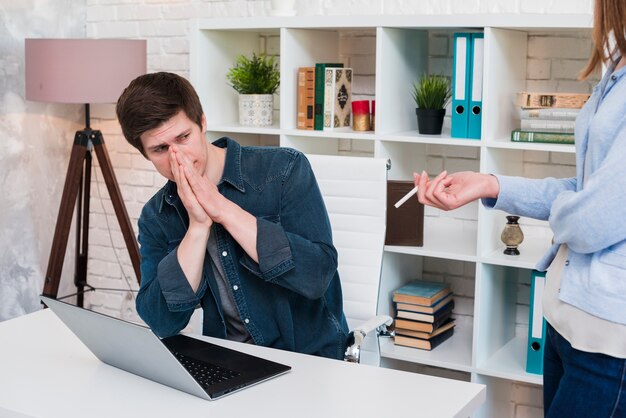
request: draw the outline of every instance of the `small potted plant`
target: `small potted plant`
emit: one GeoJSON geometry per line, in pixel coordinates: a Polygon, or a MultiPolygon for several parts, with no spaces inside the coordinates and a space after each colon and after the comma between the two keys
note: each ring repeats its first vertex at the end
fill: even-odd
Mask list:
{"type": "Polygon", "coordinates": [[[421,77],[419,81],[414,83],[412,92],[416,105],[416,111],[418,126],[418,130],[420,134],[441,134],[446,109],[445,108],[451,97],[451,87],[448,78],[442,75],[425,75],[421,77]]]}
{"type": "Polygon", "coordinates": [[[263,54],[253,54],[251,58],[241,55],[237,58],[236,64],[227,72],[227,79],[232,87],[239,93],[239,121],[242,126],[272,126],[273,96],[280,83],[280,72],[274,57],[263,54]]]}

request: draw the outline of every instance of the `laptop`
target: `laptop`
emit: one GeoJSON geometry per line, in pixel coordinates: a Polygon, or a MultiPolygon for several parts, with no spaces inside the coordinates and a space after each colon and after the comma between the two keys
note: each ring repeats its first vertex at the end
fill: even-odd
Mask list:
{"type": "Polygon", "coordinates": [[[41,296],[42,302],[52,310],[65,324],[102,362],[123,370],[207,400],[214,400],[252,385],[262,382],[290,371],[291,367],[186,336],[181,334],[161,339],[146,327],[89,310],[61,301],[41,296]]]}

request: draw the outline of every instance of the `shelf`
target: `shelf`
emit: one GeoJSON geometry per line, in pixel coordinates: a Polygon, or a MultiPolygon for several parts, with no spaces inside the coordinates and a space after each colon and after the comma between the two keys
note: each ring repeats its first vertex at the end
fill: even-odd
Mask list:
{"type": "Polygon", "coordinates": [[[504,140],[496,140],[498,141],[485,142],[485,146],[489,148],[495,148],[528,151],[558,152],[567,153],[575,153],[575,145],[571,144],[554,144],[544,143],[522,142],[515,142],[504,140]]]}
{"type": "Polygon", "coordinates": [[[472,354],[471,356],[473,328],[471,318],[463,317],[459,317],[456,324],[454,334],[448,339],[431,351],[414,348],[394,345],[392,338],[380,338],[381,357],[387,358],[461,371],[466,372],[472,372],[471,362],[472,354]]]}
{"type": "Polygon", "coordinates": [[[463,222],[463,227],[459,228],[459,223],[451,224],[447,223],[445,219],[435,222],[426,217],[424,228],[424,246],[420,247],[410,246],[400,246],[386,245],[384,248],[387,252],[456,260],[473,262],[477,262],[476,249],[476,223],[463,222]]]}
{"type": "Polygon", "coordinates": [[[477,367],[475,372],[482,374],[512,380],[534,384],[543,385],[543,377],[540,375],[530,374],[525,372],[527,337],[516,337],[511,340],[486,361],[477,367]]]}
{"type": "Polygon", "coordinates": [[[237,124],[231,125],[210,125],[207,130],[216,132],[233,133],[255,134],[266,135],[280,135],[281,131],[278,122],[274,122],[271,126],[265,127],[261,127],[245,126],[237,124]]]}
{"type": "Polygon", "coordinates": [[[444,145],[476,147],[481,147],[481,140],[452,138],[450,135],[449,130],[444,130],[441,135],[422,135],[416,130],[413,131],[409,131],[379,135],[381,137],[381,141],[395,142],[418,143],[444,145]]]}
{"type": "Polygon", "coordinates": [[[491,13],[487,14],[446,14],[424,15],[371,15],[351,16],[347,20],[345,16],[313,16],[283,17],[264,17],[205,19],[196,22],[197,29],[256,30],[265,30],[284,27],[291,28],[344,29],[353,29],[375,27],[390,27],[412,29],[425,28],[472,28],[481,29],[485,27],[505,28],[525,30],[556,29],[571,29],[592,28],[593,18],[591,14],[562,14],[558,16],[541,13],[536,14],[526,13],[522,14],[514,13],[491,13]]]}
{"type": "Polygon", "coordinates": [[[529,242],[523,243],[519,246],[520,256],[512,256],[503,254],[504,247],[491,251],[484,256],[480,257],[480,261],[487,264],[506,266],[529,269],[534,269],[538,261],[546,254],[550,247],[550,243],[545,241],[534,240],[529,242]]]}
{"type": "Polygon", "coordinates": [[[284,129],[280,132],[285,135],[321,138],[352,139],[374,141],[376,138],[375,133],[371,131],[362,132],[354,131],[350,128],[340,128],[333,130],[312,130],[290,129],[284,129]]]}

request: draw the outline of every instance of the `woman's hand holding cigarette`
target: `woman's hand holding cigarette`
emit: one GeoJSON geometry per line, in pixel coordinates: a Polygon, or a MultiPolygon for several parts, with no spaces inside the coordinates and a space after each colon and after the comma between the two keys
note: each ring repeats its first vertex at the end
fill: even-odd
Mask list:
{"type": "Polygon", "coordinates": [[[426,172],[422,170],[422,174],[414,173],[414,182],[417,189],[417,193],[420,203],[448,211],[462,206],[475,200],[483,198],[497,198],[499,191],[499,184],[497,178],[491,175],[467,171],[449,174],[445,170],[431,180],[426,172]]]}

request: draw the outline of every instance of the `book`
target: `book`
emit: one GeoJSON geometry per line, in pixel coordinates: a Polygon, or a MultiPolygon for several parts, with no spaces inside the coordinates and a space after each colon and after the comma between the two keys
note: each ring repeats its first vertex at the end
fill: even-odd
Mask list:
{"type": "Polygon", "coordinates": [[[324,74],[325,80],[323,116],[323,130],[332,130],[336,128],[351,127],[351,94],[352,72],[352,68],[326,68],[324,74]]]}
{"type": "Polygon", "coordinates": [[[575,125],[575,120],[562,120],[540,119],[521,119],[521,125],[520,123],[521,130],[526,131],[555,132],[570,133],[574,133],[575,125]]]}
{"type": "Polygon", "coordinates": [[[433,282],[427,281],[415,280],[393,291],[393,301],[416,304],[420,305],[431,306],[451,293],[451,290],[448,284],[440,282],[433,282]]]}
{"type": "Polygon", "coordinates": [[[545,132],[537,131],[525,131],[520,129],[516,129],[511,132],[511,141],[516,142],[529,142],[550,143],[573,144],[575,138],[574,133],[545,132]]]}
{"type": "Polygon", "coordinates": [[[443,307],[449,302],[453,300],[453,294],[451,293],[442,299],[441,299],[431,306],[420,305],[416,304],[406,303],[396,303],[396,309],[405,311],[414,312],[427,313],[431,314],[438,311],[443,307]]]}
{"type": "Polygon", "coordinates": [[[430,333],[400,328],[395,328],[395,334],[416,338],[425,339],[429,339],[455,326],[455,319],[449,317],[442,325],[430,333]]]}
{"type": "Polygon", "coordinates": [[[441,326],[451,317],[452,311],[448,311],[448,312],[433,323],[417,321],[399,318],[395,318],[395,328],[398,328],[422,332],[431,333],[437,329],[441,326]]]}
{"type": "Polygon", "coordinates": [[[454,300],[452,300],[445,305],[445,306],[434,313],[425,313],[409,311],[401,310],[397,310],[396,317],[399,318],[412,320],[417,321],[433,323],[437,322],[440,318],[445,316],[449,316],[448,313],[452,311],[454,307],[454,300]]]}
{"type": "Polygon", "coordinates": [[[401,335],[396,335],[394,338],[394,344],[404,346],[410,347],[417,348],[430,351],[448,339],[452,336],[454,332],[454,328],[452,327],[441,333],[429,339],[424,339],[409,337],[401,335]]]}
{"type": "Polygon", "coordinates": [[[549,108],[527,109],[519,108],[519,113],[520,119],[530,119],[553,120],[575,120],[580,112],[580,109],[556,108],[549,108]]]}
{"type": "Polygon", "coordinates": [[[314,98],[315,102],[314,113],[314,130],[323,130],[323,121],[324,91],[325,87],[324,80],[325,69],[328,67],[343,67],[343,63],[317,63],[315,66],[315,87],[314,98]]]}
{"type": "Polygon", "coordinates": [[[314,129],[314,108],[315,104],[314,100],[315,86],[315,67],[300,67],[298,70],[297,106],[297,129],[312,130],[314,129]]]}
{"type": "Polygon", "coordinates": [[[519,92],[516,96],[515,104],[525,109],[528,108],[581,108],[591,95],[586,93],[554,93],[556,92],[545,93],[519,92]]]}
{"type": "Polygon", "coordinates": [[[386,228],[385,245],[414,246],[423,246],[424,210],[424,206],[419,201],[416,194],[412,196],[403,204],[397,208],[394,205],[415,187],[413,181],[405,181],[387,180],[387,195],[386,228]]]}

